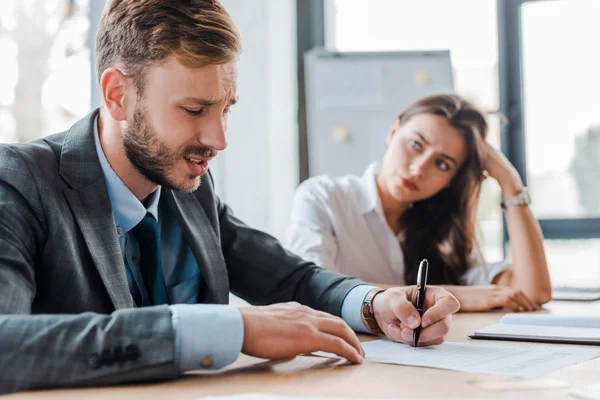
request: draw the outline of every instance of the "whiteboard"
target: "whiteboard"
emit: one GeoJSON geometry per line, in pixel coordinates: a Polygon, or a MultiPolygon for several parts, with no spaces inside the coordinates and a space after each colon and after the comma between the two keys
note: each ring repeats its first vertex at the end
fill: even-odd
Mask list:
{"type": "Polygon", "coordinates": [[[449,51],[359,52],[340,53],[316,49],[306,53],[304,57],[309,177],[324,174],[335,176],[351,174],[361,175],[370,163],[381,158],[385,149],[385,138],[395,118],[403,108],[416,99],[432,94],[453,92],[453,79],[449,51]]]}

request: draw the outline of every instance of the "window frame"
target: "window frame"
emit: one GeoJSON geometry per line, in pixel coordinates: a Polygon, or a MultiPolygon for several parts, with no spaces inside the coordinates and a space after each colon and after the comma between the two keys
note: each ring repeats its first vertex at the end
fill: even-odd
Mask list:
{"type": "MultiPolygon", "coordinates": [[[[526,153],[525,134],[523,125],[525,113],[523,102],[521,12],[521,6],[528,2],[549,0],[498,0],[499,76],[499,90],[500,112],[508,118],[509,122],[503,131],[501,136],[502,150],[515,167],[521,176],[525,185],[527,185],[526,153]]],[[[600,218],[546,218],[538,219],[545,239],[583,239],[600,238],[600,218]]],[[[508,238],[505,220],[503,226],[505,249],[508,238]]]]}

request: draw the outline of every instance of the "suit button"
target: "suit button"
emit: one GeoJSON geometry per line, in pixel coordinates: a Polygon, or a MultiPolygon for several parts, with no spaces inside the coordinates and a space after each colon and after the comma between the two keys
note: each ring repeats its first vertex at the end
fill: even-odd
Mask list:
{"type": "Polygon", "coordinates": [[[112,366],[116,360],[116,359],[109,349],[107,349],[103,351],[101,357],[101,363],[108,366],[112,366]]]}
{"type": "Polygon", "coordinates": [[[98,353],[94,353],[88,358],[87,363],[87,364],[91,369],[95,369],[94,370],[99,368],[101,364],[101,358],[99,354],[98,353]]]}
{"type": "Polygon", "coordinates": [[[120,235],[123,233],[123,228],[119,226],[117,226],[117,234],[120,235]]]}
{"type": "Polygon", "coordinates": [[[213,359],[207,356],[200,361],[200,366],[204,368],[211,368],[214,364],[213,359]]]}
{"type": "Polygon", "coordinates": [[[134,345],[127,345],[125,349],[125,354],[128,359],[132,361],[136,361],[140,356],[141,353],[138,346],[134,345]]]}

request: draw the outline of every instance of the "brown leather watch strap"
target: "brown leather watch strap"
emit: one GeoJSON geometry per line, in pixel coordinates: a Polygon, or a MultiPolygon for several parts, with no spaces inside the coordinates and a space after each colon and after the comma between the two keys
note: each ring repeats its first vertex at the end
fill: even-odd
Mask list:
{"type": "Polygon", "coordinates": [[[376,296],[384,291],[384,289],[375,288],[370,291],[366,295],[362,305],[361,312],[362,320],[364,324],[369,330],[371,333],[379,335],[385,335],[379,326],[375,318],[373,306],[373,302],[375,297],[376,296]]]}

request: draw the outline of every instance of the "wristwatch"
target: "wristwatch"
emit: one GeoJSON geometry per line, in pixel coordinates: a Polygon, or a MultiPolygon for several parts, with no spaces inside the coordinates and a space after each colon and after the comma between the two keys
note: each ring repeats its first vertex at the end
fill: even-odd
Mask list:
{"type": "Polygon", "coordinates": [[[362,305],[361,312],[362,320],[364,324],[369,330],[371,333],[379,335],[385,335],[379,326],[375,318],[373,307],[373,303],[375,296],[376,296],[384,291],[384,289],[375,288],[370,291],[366,295],[362,305]]]}
{"type": "Polygon", "coordinates": [[[526,187],[523,187],[516,195],[512,197],[501,202],[501,208],[504,210],[511,207],[516,206],[525,206],[531,204],[531,199],[528,191],[526,187]]]}

